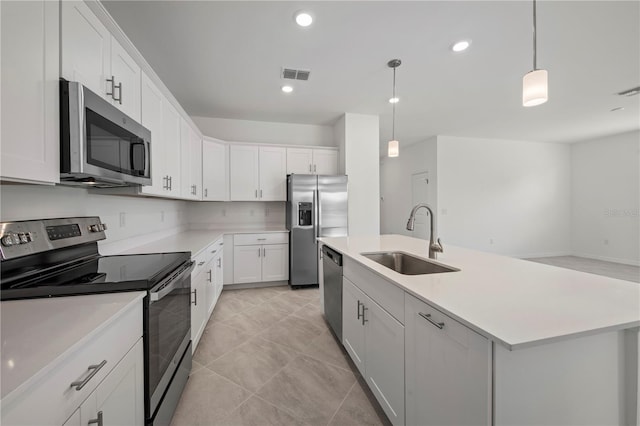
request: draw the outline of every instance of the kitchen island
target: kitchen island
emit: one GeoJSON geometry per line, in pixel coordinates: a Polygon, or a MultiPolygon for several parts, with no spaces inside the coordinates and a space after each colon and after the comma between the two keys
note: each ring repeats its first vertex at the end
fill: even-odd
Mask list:
{"type": "Polygon", "coordinates": [[[428,259],[427,241],[396,235],[366,237],[320,238],[322,242],[344,255],[343,304],[343,344],[394,424],[638,424],[638,328],[640,324],[640,286],[634,283],[466,249],[448,246],[435,262],[459,269],[459,271],[421,275],[402,275],[366,257],[362,253],[399,251],[428,259]]]}

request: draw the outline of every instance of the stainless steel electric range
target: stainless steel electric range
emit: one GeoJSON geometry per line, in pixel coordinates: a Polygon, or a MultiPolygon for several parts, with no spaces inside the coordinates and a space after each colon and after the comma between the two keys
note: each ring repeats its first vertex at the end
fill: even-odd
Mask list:
{"type": "Polygon", "coordinates": [[[33,220],[0,223],[0,250],[2,262],[0,272],[0,300],[10,300],[127,291],[147,291],[144,299],[143,334],[145,361],[145,416],[147,425],[168,425],[175,409],[191,369],[191,332],[190,315],[191,291],[190,274],[193,268],[190,252],[157,253],[153,254],[100,256],[97,241],[105,239],[105,226],[98,217],[77,217],[72,218],[33,220]]]}

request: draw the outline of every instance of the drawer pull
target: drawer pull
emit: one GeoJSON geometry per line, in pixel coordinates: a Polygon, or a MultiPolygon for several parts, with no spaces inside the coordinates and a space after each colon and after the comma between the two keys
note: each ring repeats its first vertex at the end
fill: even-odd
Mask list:
{"type": "Polygon", "coordinates": [[[69,387],[75,387],[75,391],[80,391],[97,373],[108,361],[104,360],[100,364],[94,365],[89,365],[88,369],[90,373],[84,380],[72,382],[69,387]]]}
{"type": "Polygon", "coordinates": [[[425,314],[421,312],[419,312],[419,315],[423,318],[425,319],[432,324],[440,329],[443,329],[444,325],[445,325],[444,322],[438,322],[434,321],[431,317],[431,314],[425,314]]]}
{"type": "Polygon", "coordinates": [[[216,250],[212,250],[211,253],[214,254],[218,251],[216,250]]]}
{"type": "Polygon", "coordinates": [[[205,264],[205,261],[200,261],[202,262],[198,262],[198,266],[201,266],[205,264]]]}
{"type": "Polygon", "coordinates": [[[267,239],[265,238],[258,238],[257,241],[264,241],[267,239]]]}
{"type": "Polygon", "coordinates": [[[196,307],[197,305],[197,289],[193,289],[192,293],[194,294],[194,301],[191,303],[194,304],[196,307]]]}
{"type": "Polygon", "coordinates": [[[98,425],[96,426],[103,426],[103,411],[99,411],[97,414],[97,417],[98,418],[89,420],[88,423],[89,425],[96,424],[98,425]]]}

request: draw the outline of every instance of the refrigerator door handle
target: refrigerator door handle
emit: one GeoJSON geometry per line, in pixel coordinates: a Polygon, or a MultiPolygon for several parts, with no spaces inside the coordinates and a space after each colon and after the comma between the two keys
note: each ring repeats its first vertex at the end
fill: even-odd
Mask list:
{"type": "Polygon", "coordinates": [[[323,236],[322,231],[322,211],[321,196],[321,192],[319,189],[317,192],[317,228],[316,226],[317,232],[317,236],[319,237],[323,236]]]}
{"type": "Polygon", "coordinates": [[[314,233],[314,244],[316,241],[316,239],[319,235],[319,217],[318,210],[319,206],[318,202],[319,196],[318,198],[319,193],[316,189],[313,192],[313,214],[314,212],[313,224],[315,232],[314,233]]]}

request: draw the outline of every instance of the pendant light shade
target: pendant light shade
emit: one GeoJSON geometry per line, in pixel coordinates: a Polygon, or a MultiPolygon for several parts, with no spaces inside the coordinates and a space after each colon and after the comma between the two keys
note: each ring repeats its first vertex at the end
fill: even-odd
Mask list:
{"type": "Polygon", "coordinates": [[[397,59],[393,59],[388,62],[388,67],[393,68],[393,95],[390,101],[392,104],[393,111],[392,126],[392,140],[388,142],[388,157],[399,157],[399,141],[395,139],[395,113],[396,105],[399,100],[396,95],[396,68],[401,65],[401,60],[397,59]]]}
{"type": "Polygon", "coordinates": [[[522,98],[523,106],[527,107],[536,106],[547,102],[548,98],[548,74],[546,70],[541,69],[537,69],[537,25],[536,0],[533,0],[533,70],[526,74],[523,78],[523,90],[522,98]]]}
{"type": "Polygon", "coordinates": [[[527,107],[539,105],[545,103],[548,99],[548,74],[546,70],[532,70],[523,77],[523,106],[527,107]]]}
{"type": "Polygon", "coordinates": [[[392,140],[388,142],[388,157],[398,157],[399,155],[399,142],[396,140],[392,140]]]}

